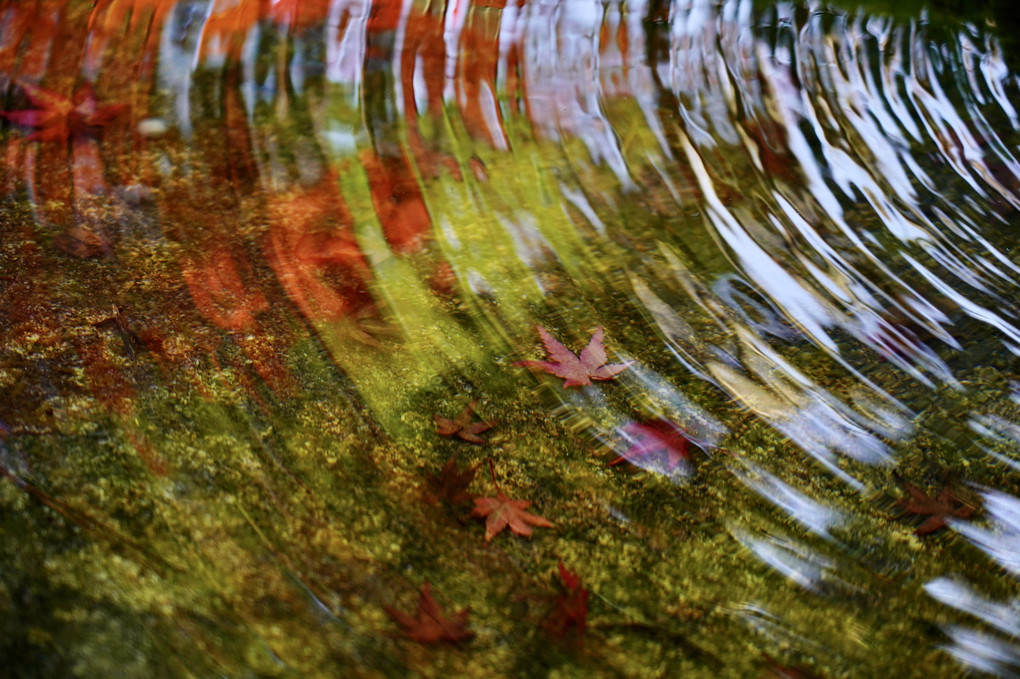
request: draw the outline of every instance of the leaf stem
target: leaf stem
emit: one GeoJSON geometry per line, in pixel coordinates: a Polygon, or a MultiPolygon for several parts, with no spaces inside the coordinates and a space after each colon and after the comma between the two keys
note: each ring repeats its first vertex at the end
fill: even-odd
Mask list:
{"type": "Polygon", "coordinates": [[[490,474],[494,484],[496,486],[497,492],[501,492],[498,481],[497,481],[494,469],[494,460],[490,455],[487,460],[490,470],[490,474]]]}

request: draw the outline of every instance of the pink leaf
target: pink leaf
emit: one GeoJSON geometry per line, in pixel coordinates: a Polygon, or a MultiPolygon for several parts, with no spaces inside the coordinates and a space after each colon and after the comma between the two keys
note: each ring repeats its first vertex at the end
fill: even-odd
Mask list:
{"type": "Polygon", "coordinates": [[[604,331],[600,326],[579,356],[570,351],[544,328],[538,325],[537,330],[547,352],[549,360],[543,361],[530,360],[515,362],[515,366],[526,367],[548,373],[564,379],[564,387],[590,385],[592,380],[610,380],[630,366],[632,362],[613,364],[606,364],[607,356],[603,343],[604,331]]]}

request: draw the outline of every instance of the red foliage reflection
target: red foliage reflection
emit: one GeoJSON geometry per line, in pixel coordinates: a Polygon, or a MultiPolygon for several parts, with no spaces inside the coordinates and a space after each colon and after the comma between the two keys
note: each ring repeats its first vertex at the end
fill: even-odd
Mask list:
{"type": "Polygon", "coordinates": [[[265,248],[267,257],[280,283],[291,300],[308,320],[315,322],[332,322],[370,303],[363,281],[367,273],[367,265],[350,229],[352,219],[340,195],[336,175],[330,172],[325,174],[316,184],[307,188],[292,186],[288,191],[271,194],[267,198],[270,228],[265,248]]]}

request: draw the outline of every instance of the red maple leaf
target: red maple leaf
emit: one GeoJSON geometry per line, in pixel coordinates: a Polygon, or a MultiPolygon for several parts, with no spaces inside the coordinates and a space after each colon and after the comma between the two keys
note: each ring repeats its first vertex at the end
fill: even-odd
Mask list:
{"type": "Polygon", "coordinates": [[[498,421],[484,421],[468,424],[472,417],[477,400],[472,400],[455,418],[451,419],[444,418],[438,415],[434,415],[438,434],[445,436],[457,436],[467,442],[478,444],[486,443],[478,434],[479,434],[493,427],[498,421]]]}
{"type": "Polygon", "coordinates": [[[915,535],[921,536],[933,533],[946,527],[948,518],[952,517],[956,518],[967,519],[971,517],[978,511],[978,507],[965,503],[949,485],[944,486],[936,498],[932,498],[927,495],[917,486],[908,482],[898,474],[893,474],[896,480],[907,493],[909,498],[900,499],[898,503],[905,513],[929,517],[914,531],[915,535]]]}
{"type": "Polygon", "coordinates": [[[533,533],[531,526],[551,527],[552,523],[542,517],[523,511],[531,505],[531,501],[510,499],[500,490],[496,478],[493,459],[489,457],[488,462],[493,483],[497,486],[497,497],[476,497],[473,516],[486,518],[486,533],[485,538],[487,542],[509,526],[512,532],[518,535],[529,537],[533,533]]]}
{"type": "Polygon", "coordinates": [[[537,330],[547,351],[549,360],[545,361],[528,360],[516,362],[512,365],[531,368],[549,373],[565,379],[564,387],[590,385],[592,380],[611,380],[633,362],[606,364],[607,356],[603,343],[604,332],[602,327],[598,327],[588,344],[578,356],[574,354],[548,332],[545,328],[538,326],[537,330]]]}
{"type": "Polygon", "coordinates": [[[558,565],[561,582],[560,591],[552,599],[552,607],[545,619],[545,627],[552,637],[564,638],[571,628],[576,630],[579,641],[582,646],[587,620],[589,591],[581,583],[578,573],[568,570],[560,560],[558,565]]]}
{"type": "Polygon", "coordinates": [[[613,466],[626,461],[643,468],[662,469],[661,460],[665,457],[665,470],[671,472],[679,465],[690,458],[690,441],[686,433],[672,421],[662,418],[657,418],[644,423],[630,422],[621,429],[622,433],[634,442],[608,465],[613,466]]]}
{"type": "Polygon", "coordinates": [[[471,639],[475,635],[467,627],[468,609],[461,610],[450,617],[446,616],[442,608],[431,595],[429,581],[424,581],[417,610],[414,616],[385,606],[386,611],[401,628],[404,636],[413,641],[424,644],[442,642],[459,642],[471,639]]]}
{"type": "Polygon", "coordinates": [[[117,104],[100,106],[90,83],[86,82],[76,89],[73,99],[26,82],[19,82],[20,86],[30,101],[36,108],[0,112],[1,116],[18,125],[34,128],[34,132],[27,137],[28,140],[50,141],[66,141],[75,135],[91,132],[107,124],[127,108],[125,104],[117,104]]]}
{"type": "Polygon", "coordinates": [[[532,502],[524,500],[512,500],[500,491],[496,498],[482,497],[475,498],[474,516],[486,518],[486,531],[485,538],[487,542],[508,527],[517,535],[528,537],[532,534],[532,526],[543,527],[552,527],[552,523],[544,518],[524,511],[532,502]]]}
{"type": "Polygon", "coordinates": [[[467,489],[474,479],[479,465],[477,465],[462,470],[456,462],[452,455],[445,464],[439,474],[426,474],[426,486],[425,501],[431,504],[441,501],[454,508],[475,498],[467,489]]]}

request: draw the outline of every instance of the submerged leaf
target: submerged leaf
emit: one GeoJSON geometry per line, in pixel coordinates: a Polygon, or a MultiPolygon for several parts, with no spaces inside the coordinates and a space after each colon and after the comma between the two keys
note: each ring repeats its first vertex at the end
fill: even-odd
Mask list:
{"type": "Polygon", "coordinates": [[[574,354],[548,332],[545,328],[538,326],[537,330],[547,351],[549,360],[545,361],[528,360],[515,362],[514,366],[522,366],[546,372],[565,379],[564,387],[590,385],[592,380],[610,380],[630,366],[632,362],[607,364],[607,356],[603,342],[604,332],[601,326],[596,330],[588,344],[578,356],[574,354]]]}
{"type": "Polygon", "coordinates": [[[917,486],[905,480],[898,474],[894,474],[895,479],[909,496],[897,502],[906,514],[929,517],[913,532],[919,536],[930,534],[945,528],[949,518],[956,518],[967,519],[973,516],[979,508],[964,502],[949,485],[944,486],[937,497],[933,498],[928,496],[917,486]]]}
{"type": "Polygon", "coordinates": [[[640,467],[662,469],[671,472],[690,457],[690,441],[685,431],[673,422],[663,418],[657,418],[643,423],[630,422],[621,429],[622,433],[632,439],[633,443],[616,458],[607,464],[611,466],[619,464],[625,461],[640,467]]]}
{"type": "Polygon", "coordinates": [[[496,420],[478,422],[469,424],[473,414],[476,400],[472,400],[455,418],[451,419],[444,418],[437,414],[434,415],[437,433],[444,436],[457,436],[463,440],[471,443],[482,444],[486,442],[478,435],[498,424],[496,420]]]}
{"type": "Polygon", "coordinates": [[[561,583],[560,591],[552,600],[552,607],[545,619],[545,628],[551,636],[558,638],[565,638],[571,629],[576,630],[578,641],[582,646],[586,629],[588,609],[589,590],[581,584],[581,578],[576,572],[568,570],[560,560],[558,566],[561,583]]]}
{"type": "Polygon", "coordinates": [[[431,503],[441,502],[453,507],[464,504],[474,499],[474,496],[466,490],[474,480],[478,466],[461,469],[452,455],[447,461],[439,474],[427,474],[425,501],[431,503]]]}
{"type": "Polygon", "coordinates": [[[487,542],[508,527],[517,535],[528,537],[532,534],[532,526],[541,527],[552,527],[552,523],[544,518],[524,511],[532,502],[524,500],[512,500],[500,491],[496,498],[486,497],[475,498],[475,507],[472,513],[476,516],[486,518],[486,533],[485,538],[487,542]]]}
{"type": "Polygon", "coordinates": [[[27,139],[32,140],[65,142],[75,135],[93,131],[108,124],[128,107],[124,104],[99,105],[91,84],[87,82],[79,87],[71,98],[22,80],[19,85],[29,100],[37,108],[0,112],[0,116],[18,125],[35,128],[27,139]]]}
{"type": "Polygon", "coordinates": [[[431,595],[429,582],[425,580],[415,616],[385,606],[386,611],[401,628],[404,636],[410,640],[425,644],[441,642],[459,642],[471,639],[475,634],[467,629],[468,608],[455,613],[452,617],[447,617],[442,608],[431,595]]]}

